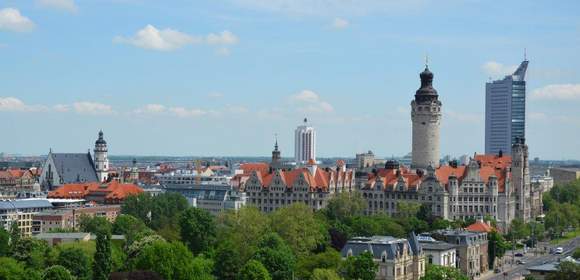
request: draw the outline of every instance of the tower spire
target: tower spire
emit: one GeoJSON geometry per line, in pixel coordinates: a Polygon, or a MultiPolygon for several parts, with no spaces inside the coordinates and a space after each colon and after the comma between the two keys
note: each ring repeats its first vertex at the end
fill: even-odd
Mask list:
{"type": "Polygon", "coordinates": [[[278,144],[277,137],[277,133],[275,133],[275,151],[278,151],[278,144]]]}
{"type": "Polygon", "coordinates": [[[428,53],[426,53],[425,56],[425,68],[428,69],[429,59],[428,53]]]}

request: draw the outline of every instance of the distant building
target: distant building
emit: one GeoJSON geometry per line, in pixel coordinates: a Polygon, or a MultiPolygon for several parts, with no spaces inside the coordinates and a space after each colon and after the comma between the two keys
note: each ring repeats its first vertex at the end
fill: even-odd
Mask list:
{"type": "Polygon", "coordinates": [[[182,169],[176,170],[169,172],[155,175],[156,180],[158,181],[160,185],[191,185],[199,183],[201,184],[218,185],[228,185],[229,181],[229,177],[222,175],[217,175],[209,168],[202,168],[199,172],[198,170],[182,169]]]}
{"type": "Polygon", "coordinates": [[[550,169],[550,174],[554,181],[554,184],[564,184],[580,179],[580,168],[576,167],[554,167],[550,169]]]}
{"type": "Polygon", "coordinates": [[[527,269],[530,273],[529,275],[534,278],[533,279],[537,280],[541,280],[548,279],[548,277],[554,274],[559,271],[559,267],[560,263],[565,262],[572,262],[578,265],[580,264],[580,262],[576,260],[569,256],[558,262],[552,262],[539,265],[535,266],[529,267],[527,269]]]}
{"type": "Polygon", "coordinates": [[[374,167],[375,161],[375,156],[372,151],[369,150],[367,153],[356,154],[356,157],[357,169],[361,170],[374,167]]]}
{"type": "Polygon", "coordinates": [[[308,125],[307,117],[306,119],[305,117],[303,125],[297,127],[295,131],[295,160],[297,164],[304,164],[311,160],[316,160],[316,134],[314,128],[308,125]]]}
{"type": "Polygon", "coordinates": [[[439,237],[443,239],[442,241],[455,245],[457,250],[458,268],[468,276],[471,278],[479,277],[489,269],[488,258],[488,238],[487,233],[465,231],[463,230],[442,230],[432,235],[437,238],[439,237]]]}
{"type": "Polygon", "coordinates": [[[467,231],[485,233],[490,233],[494,231],[495,230],[489,221],[485,221],[481,218],[477,220],[477,221],[465,228],[467,231]]]}
{"type": "Polygon", "coordinates": [[[143,192],[143,189],[134,184],[123,184],[116,181],[113,181],[108,183],[99,183],[69,184],[64,185],[49,193],[47,198],[76,199],[82,199],[100,204],[121,204],[129,195],[136,195],[143,192]]]}
{"type": "Polygon", "coordinates": [[[71,232],[65,233],[50,233],[42,233],[32,236],[36,239],[42,240],[47,242],[50,247],[63,243],[83,242],[87,242],[91,240],[91,233],[80,233],[76,232],[72,233],[71,232]]]}
{"type": "Polygon", "coordinates": [[[485,128],[485,150],[486,154],[496,154],[501,151],[507,154],[511,154],[511,146],[516,143],[516,138],[525,138],[525,122],[526,84],[525,77],[528,65],[528,60],[524,60],[513,74],[505,77],[504,79],[486,83],[486,105],[485,113],[486,117],[485,128]]]}
{"type": "Polygon", "coordinates": [[[412,133],[412,160],[411,167],[414,169],[425,169],[430,166],[438,167],[440,160],[440,129],[442,114],[441,110],[442,104],[438,99],[438,94],[433,85],[433,73],[429,70],[426,64],[424,71],[420,74],[421,86],[416,92],[414,100],[412,100],[411,105],[412,133]]]}
{"type": "Polygon", "coordinates": [[[46,210],[52,209],[53,205],[46,199],[27,199],[25,200],[0,201],[0,224],[4,230],[9,231],[13,223],[18,224],[18,227],[22,236],[30,236],[32,233],[32,219],[33,215],[46,210]]]}
{"type": "Polygon", "coordinates": [[[455,268],[457,267],[457,258],[456,245],[436,240],[429,236],[421,236],[421,235],[417,237],[425,255],[425,258],[428,265],[436,265],[455,268]]]}
{"type": "Polygon", "coordinates": [[[232,210],[236,211],[245,206],[247,201],[245,193],[236,191],[229,186],[203,184],[201,185],[167,185],[162,188],[166,192],[172,192],[179,193],[184,196],[193,207],[203,209],[213,214],[217,214],[227,210],[232,210]]]}
{"type": "Polygon", "coordinates": [[[375,262],[378,266],[378,270],[375,279],[380,280],[419,280],[425,273],[426,266],[424,253],[421,244],[412,233],[410,239],[396,238],[388,236],[356,237],[348,241],[346,245],[342,248],[341,252],[342,258],[356,257],[365,252],[371,253],[375,262]]]}
{"type": "Polygon", "coordinates": [[[78,230],[81,216],[94,217],[105,217],[109,222],[113,223],[121,211],[120,205],[94,205],[96,206],[58,209],[47,210],[34,214],[32,218],[32,234],[34,235],[42,233],[48,233],[52,231],[65,230],[78,230]]]}
{"type": "Polygon", "coordinates": [[[46,160],[43,165],[39,181],[42,187],[49,190],[53,189],[64,184],[79,183],[104,182],[108,179],[109,165],[107,153],[108,153],[107,144],[103,137],[103,132],[99,131],[99,137],[95,143],[95,158],[91,156],[90,151],[86,153],[54,153],[50,151],[46,160]]]}

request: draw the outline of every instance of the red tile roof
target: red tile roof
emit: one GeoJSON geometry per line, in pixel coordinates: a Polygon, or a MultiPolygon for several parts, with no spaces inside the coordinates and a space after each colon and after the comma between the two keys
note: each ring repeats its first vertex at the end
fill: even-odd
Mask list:
{"type": "Polygon", "coordinates": [[[493,231],[494,229],[492,226],[483,221],[479,220],[474,223],[470,225],[466,228],[466,230],[476,232],[484,232],[489,233],[493,231]]]}
{"type": "Polygon", "coordinates": [[[49,193],[48,198],[82,199],[91,194],[101,192],[106,193],[105,200],[110,201],[120,201],[131,195],[135,195],[144,192],[141,188],[134,184],[122,184],[116,181],[112,181],[112,182],[105,184],[96,183],[96,182],[81,184],[66,184],[49,193]]]}

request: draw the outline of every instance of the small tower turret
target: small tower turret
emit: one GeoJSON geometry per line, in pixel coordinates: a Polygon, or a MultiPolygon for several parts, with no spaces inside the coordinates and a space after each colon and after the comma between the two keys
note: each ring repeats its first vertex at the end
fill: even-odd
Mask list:
{"type": "Polygon", "coordinates": [[[98,138],[95,143],[94,154],[94,160],[95,168],[99,181],[102,182],[106,181],[108,178],[109,165],[108,156],[108,152],[107,143],[104,139],[104,135],[102,131],[99,131],[98,138]]]}

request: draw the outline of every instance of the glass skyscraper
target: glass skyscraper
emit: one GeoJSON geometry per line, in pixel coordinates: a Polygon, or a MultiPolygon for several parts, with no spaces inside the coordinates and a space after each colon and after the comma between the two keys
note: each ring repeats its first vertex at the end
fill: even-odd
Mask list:
{"type": "Polygon", "coordinates": [[[485,150],[486,154],[497,154],[501,151],[505,154],[511,154],[511,146],[515,143],[517,138],[525,138],[525,129],[526,85],[525,76],[529,61],[525,59],[513,74],[507,76],[503,79],[486,83],[486,112],[485,135],[485,150]]]}

